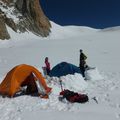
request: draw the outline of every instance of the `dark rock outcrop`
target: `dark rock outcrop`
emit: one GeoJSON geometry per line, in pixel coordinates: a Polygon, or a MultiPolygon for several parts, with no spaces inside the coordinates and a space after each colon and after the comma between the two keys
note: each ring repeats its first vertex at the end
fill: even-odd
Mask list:
{"type": "Polygon", "coordinates": [[[0,39],[4,40],[5,39],[9,39],[10,37],[9,33],[8,32],[3,18],[0,17],[0,39]]]}
{"type": "Polygon", "coordinates": [[[30,31],[37,35],[39,35],[45,37],[49,35],[50,31],[50,27],[51,27],[50,23],[48,19],[44,14],[40,5],[39,0],[1,0],[0,5],[3,7],[1,8],[0,6],[0,39],[4,40],[5,39],[9,39],[10,37],[10,36],[7,30],[6,25],[13,29],[16,33],[18,29],[21,32],[30,31]],[[16,23],[13,18],[7,16],[7,12],[6,14],[3,9],[8,9],[10,8],[14,8],[11,14],[12,15],[16,17],[18,19],[16,23]]]}

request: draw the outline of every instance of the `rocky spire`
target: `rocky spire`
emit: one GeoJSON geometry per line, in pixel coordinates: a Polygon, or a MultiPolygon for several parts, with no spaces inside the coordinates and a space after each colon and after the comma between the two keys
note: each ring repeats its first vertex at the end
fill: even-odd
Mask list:
{"type": "Polygon", "coordinates": [[[24,32],[29,30],[30,31],[37,35],[39,35],[45,37],[49,35],[50,31],[50,27],[51,27],[50,23],[48,19],[44,14],[40,5],[39,0],[1,0],[0,3],[0,39],[9,39],[10,37],[10,36],[7,30],[6,25],[10,27],[16,32],[19,30],[19,31],[24,32]],[[11,16],[10,15],[8,16],[6,11],[8,10],[9,12],[9,9],[14,9],[11,12],[11,16]],[[16,17],[17,22],[14,20],[12,16],[16,17]]]}

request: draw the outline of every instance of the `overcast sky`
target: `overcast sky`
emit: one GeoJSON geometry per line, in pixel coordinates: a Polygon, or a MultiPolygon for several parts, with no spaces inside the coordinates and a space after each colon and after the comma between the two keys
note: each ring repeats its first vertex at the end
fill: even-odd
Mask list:
{"type": "Polygon", "coordinates": [[[57,24],[64,25],[74,25],[87,26],[95,28],[104,28],[114,26],[120,26],[120,0],[40,0],[43,10],[48,18],[53,21],[57,23],[57,24]]]}

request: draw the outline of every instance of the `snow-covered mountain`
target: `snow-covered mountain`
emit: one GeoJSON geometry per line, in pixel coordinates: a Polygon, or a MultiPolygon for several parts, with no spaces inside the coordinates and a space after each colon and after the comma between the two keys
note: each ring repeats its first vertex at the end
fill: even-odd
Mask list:
{"type": "Polygon", "coordinates": [[[116,31],[120,31],[120,26],[115,26],[117,27],[112,27],[106,28],[101,31],[105,31],[103,32],[107,31],[112,31],[110,32],[116,31]]]}
{"type": "Polygon", "coordinates": [[[37,120],[41,119],[48,120],[46,119],[54,120],[52,119],[63,120],[67,120],[65,119],[74,120],[72,119],[79,120],[81,119],[86,120],[107,120],[105,119],[114,120],[118,120],[120,117],[120,92],[119,94],[120,86],[120,72],[119,68],[120,64],[120,57],[118,51],[120,50],[119,45],[120,44],[119,37],[120,39],[119,29],[107,31],[89,28],[88,27],[72,26],[61,26],[51,22],[52,27],[50,36],[46,38],[39,37],[29,32],[22,33],[15,33],[12,29],[8,27],[9,32],[11,35],[11,40],[0,41],[0,81],[2,81],[5,76],[10,69],[19,64],[27,64],[32,65],[39,69],[42,73],[42,66],[44,66],[44,58],[48,55],[52,67],[61,62],[64,61],[71,63],[78,66],[79,62],[79,49],[83,49],[88,58],[86,63],[90,66],[96,67],[95,70],[88,71],[88,75],[91,76],[91,79],[87,81],[84,80],[80,74],[62,76],[63,83],[63,87],[79,92],[88,94],[90,101],[84,104],[75,103],[73,104],[66,101],[64,102],[59,102],[58,97],[60,90],[60,86],[57,78],[52,79],[51,82],[47,81],[48,85],[52,87],[53,89],[49,99],[45,100],[38,97],[29,96],[25,95],[14,98],[4,98],[0,97],[0,120],[37,120]],[[98,104],[91,98],[96,97],[98,104]]]}

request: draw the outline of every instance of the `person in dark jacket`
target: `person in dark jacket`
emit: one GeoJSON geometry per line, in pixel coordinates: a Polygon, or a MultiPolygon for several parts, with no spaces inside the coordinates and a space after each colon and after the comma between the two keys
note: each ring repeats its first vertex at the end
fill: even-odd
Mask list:
{"type": "Polygon", "coordinates": [[[45,60],[45,64],[47,75],[49,75],[51,68],[50,67],[50,63],[48,57],[46,57],[45,60]]]}
{"type": "Polygon", "coordinates": [[[83,77],[85,77],[85,72],[86,64],[86,60],[87,58],[85,54],[84,54],[82,49],[80,49],[80,58],[79,67],[81,71],[83,77]]]}

